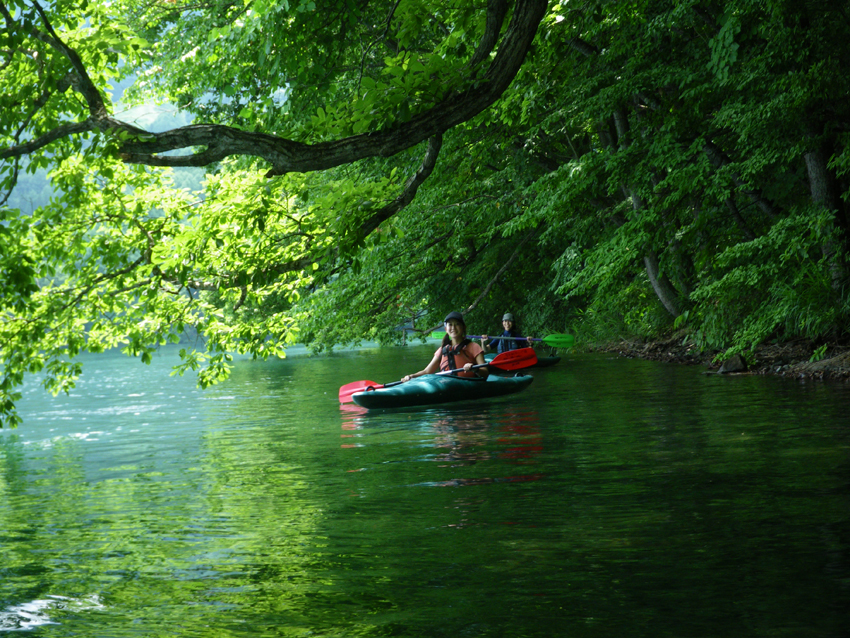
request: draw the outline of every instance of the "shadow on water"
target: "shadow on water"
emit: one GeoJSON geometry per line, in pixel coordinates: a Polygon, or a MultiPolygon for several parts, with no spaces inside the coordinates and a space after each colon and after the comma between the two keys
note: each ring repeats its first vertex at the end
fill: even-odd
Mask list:
{"type": "Polygon", "coordinates": [[[525,392],[499,399],[412,410],[370,412],[337,402],[338,387],[353,380],[393,381],[427,363],[435,345],[382,350],[370,349],[266,362],[237,360],[231,380],[201,393],[192,380],[168,376],[173,359],[166,351],[149,368],[119,357],[99,357],[72,397],[45,398],[27,388],[21,429],[0,435],[0,627],[54,636],[547,636],[844,636],[850,591],[850,478],[847,387],[754,377],[723,378],[703,375],[700,369],[596,356],[566,356],[559,365],[534,372],[535,380],[525,392]]]}

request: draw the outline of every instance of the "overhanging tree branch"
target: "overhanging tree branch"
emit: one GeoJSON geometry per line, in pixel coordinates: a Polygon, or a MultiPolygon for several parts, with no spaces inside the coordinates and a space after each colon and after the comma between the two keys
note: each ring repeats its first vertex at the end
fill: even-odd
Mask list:
{"type": "Polygon", "coordinates": [[[437,134],[429,140],[425,156],[421,165],[414,175],[407,180],[401,194],[389,204],[380,209],[362,224],[359,235],[361,237],[366,237],[384,221],[399,212],[413,200],[419,187],[432,174],[442,143],[442,134],[437,134]]]}
{"type": "MultiPolygon", "coordinates": [[[[34,28],[29,32],[30,36],[46,44],[58,52],[70,62],[73,72],[62,78],[56,88],[60,92],[64,92],[70,85],[83,96],[90,116],[82,121],[61,123],[45,133],[27,142],[0,149],[0,159],[19,158],[39,150],[60,139],[95,130],[105,130],[124,131],[136,136],[147,134],[144,130],[116,119],[109,114],[102,95],[89,76],[84,63],[76,51],[62,41],[53,28],[44,10],[36,0],[31,0],[44,25],[45,33],[34,28]]],[[[0,13],[5,19],[9,30],[22,28],[14,19],[4,3],[0,2],[0,13]]],[[[33,106],[37,111],[49,97],[49,93],[40,97],[33,106]]],[[[23,129],[16,133],[15,140],[17,141],[23,129]]]]}
{"type": "MultiPolygon", "coordinates": [[[[483,74],[476,68],[470,68],[471,88],[448,95],[441,103],[403,123],[378,131],[315,144],[306,144],[263,133],[245,131],[228,126],[211,124],[192,125],[158,133],[146,132],[113,118],[107,113],[102,97],[86,74],[84,66],[75,51],[62,43],[50,27],[43,12],[38,8],[49,33],[49,44],[62,52],[72,63],[81,80],[79,89],[86,100],[91,115],[87,121],[75,125],[81,129],[122,130],[132,133],[135,138],[122,143],[120,157],[127,163],[167,167],[205,166],[233,155],[253,156],[266,160],[271,166],[267,176],[324,170],[370,157],[389,157],[443,132],[477,115],[494,103],[508,87],[522,66],[547,7],[547,0],[517,0],[508,27],[499,40],[506,7],[504,0],[490,0],[486,26],[474,59],[483,63],[488,57],[477,53],[493,51],[493,43],[500,42],[496,52],[483,74]],[[174,156],[162,153],[187,149],[203,149],[188,155],[174,156]]],[[[45,145],[34,142],[0,150],[0,158],[21,156],[45,145]]],[[[64,134],[76,132],[69,129],[64,134]]]]}
{"type": "MultiPolygon", "coordinates": [[[[523,63],[547,6],[546,0],[517,0],[513,15],[496,54],[486,71],[470,89],[461,94],[452,94],[431,109],[393,128],[310,145],[267,134],[248,132],[222,125],[193,125],[159,133],[147,134],[145,141],[127,141],[122,148],[124,162],[157,166],[203,166],[232,155],[247,155],[263,158],[273,165],[268,176],[328,169],[369,157],[389,157],[472,118],[494,103],[508,87],[523,63]],[[205,147],[204,151],[184,156],[161,156],[162,153],[191,147],[205,147]]],[[[482,42],[486,42],[501,25],[488,19],[482,42]]],[[[492,2],[487,11],[498,11],[500,3],[492,2]]]]}

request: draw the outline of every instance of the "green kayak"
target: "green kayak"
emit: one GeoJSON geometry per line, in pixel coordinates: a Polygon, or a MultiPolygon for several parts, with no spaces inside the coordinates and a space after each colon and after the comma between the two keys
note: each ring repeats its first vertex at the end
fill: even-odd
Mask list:
{"type": "MultiPolygon", "coordinates": [[[[537,363],[527,367],[532,368],[537,368],[548,367],[557,364],[561,360],[561,356],[553,356],[549,357],[543,356],[537,356],[537,363]]],[[[491,361],[496,355],[491,353],[489,354],[485,354],[485,361],[491,361]]],[[[500,373],[498,369],[491,369],[491,372],[500,373]]]]}
{"type": "Polygon", "coordinates": [[[354,393],[351,398],[359,406],[370,409],[393,408],[430,405],[467,400],[474,400],[502,396],[522,391],[532,382],[533,377],[526,375],[519,375],[511,377],[503,377],[491,375],[485,380],[478,378],[467,378],[432,374],[421,376],[404,383],[387,388],[381,388],[354,393]]]}

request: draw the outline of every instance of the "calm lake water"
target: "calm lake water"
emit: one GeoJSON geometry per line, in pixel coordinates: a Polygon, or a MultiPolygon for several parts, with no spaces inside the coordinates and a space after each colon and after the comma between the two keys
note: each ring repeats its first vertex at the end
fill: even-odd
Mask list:
{"type": "Polygon", "coordinates": [[[380,637],[844,637],[850,625],[850,386],[757,377],[709,377],[700,369],[594,355],[568,355],[555,367],[533,371],[536,380],[523,394],[474,404],[378,413],[339,407],[338,386],[356,380],[392,381],[425,365],[434,345],[391,349],[371,349],[269,362],[237,361],[232,380],[203,392],[192,378],[169,377],[176,353],[165,349],[150,367],[116,354],[89,356],[76,392],[55,399],[32,383],[20,405],[24,423],[18,430],[0,430],[0,629],[42,636],[123,637],[380,637]]]}

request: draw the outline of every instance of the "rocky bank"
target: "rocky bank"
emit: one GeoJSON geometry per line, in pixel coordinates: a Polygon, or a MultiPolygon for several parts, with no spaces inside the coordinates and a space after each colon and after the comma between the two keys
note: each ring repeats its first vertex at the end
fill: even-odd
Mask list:
{"type": "MultiPolygon", "coordinates": [[[[814,354],[824,344],[815,344],[809,341],[802,340],[780,344],[766,344],[756,349],[755,353],[745,355],[744,369],[734,373],[779,375],[785,377],[822,380],[836,380],[850,383],[850,343],[828,344],[817,361],[811,361],[814,354]]],[[[699,352],[693,344],[683,344],[685,334],[677,334],[663,340],[644,342],[622,340],[618,343],[590,347],[591,351],[615,353],[625,357],[704,366],[708,372],[727,372],[721,367],[724,362],[717,360],[718,351],[699,352]]],[[[736,369],[727,362],[726,368],[736,369]]]]}

